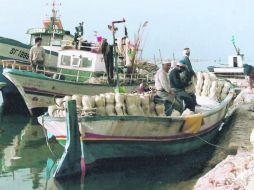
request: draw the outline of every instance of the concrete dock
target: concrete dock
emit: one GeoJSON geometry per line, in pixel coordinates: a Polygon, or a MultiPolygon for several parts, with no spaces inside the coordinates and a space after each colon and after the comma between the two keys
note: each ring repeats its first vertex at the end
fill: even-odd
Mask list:
{"type": "Polygon", "coordinates": [[[254,155],[253,146],[250,140],[250,136],[254,127],[254,112],[249,110],[251,104],[245,104],[239,106],[236,111],[231,120],[228,127],[232,128],[224,135],[230,136],[229,137],[223,147],[218,148],[215,152],[215,154],[220,155],[209,161],[210,171],[204,171],[207,173],[199,179],[194,187],[195,190],[204,190],[202,189],[211,190],[232,190],[236,189],[247,190],[254,190],[254,155]],[[225,159],[218,164],[218,159],[225,159]]]}

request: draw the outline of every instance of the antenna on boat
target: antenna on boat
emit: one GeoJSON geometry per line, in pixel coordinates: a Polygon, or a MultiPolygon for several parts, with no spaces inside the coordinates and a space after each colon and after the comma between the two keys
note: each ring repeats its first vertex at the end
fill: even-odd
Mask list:
{"type": "Polygon", "coordinates": [[[117,78],[117,87],[116,92],[120,92],[119,76],[118,67],[117,57],[118,57],[116,49],[116,41],[115,34],[117,30],[117,28],[115,26],[116,24],[125,23],[125,19],[123,17],[123,19],[118,21],[114,21],[111,23],[111,27],[110,25],[109,28],[112,32],[113,38],[113,50],[114,60],[114,64],[116,68],[117,78]]]}
{"type": "MultiPolygon", "coordinates": [[[[48,59],[51,59],[52,51],[52,43],[55,38],[56,27],[56,25],[58,29],[62,29],[62,25],[60,20],[60,24],[57,24],[57,20],[59,19],[57,15],[58,12],[57,7],[62,5],[61,3],[57,3],[56,0],[52,0],[51,4],[49,5],[52,7],[51,12],[52,10],[52,16],[51,14],[50,19],[49,30],[53,31],[52,32],[52,38],[50,42],[50,55],[49,53],[50,58],[48,59]]],[[[48,5],[50,4],[46,4],[48,5]]]]}
{"type": "Polygon", "coordinates": [[[239,57],[240,54],[241,56],[239,47],[237,48],[235,44],[235,36],[233,35],[231,40],[236,52],[239,57]]]}
{"type": "Polygon", "coordinates": [[[162,65],[163,61],[161,51],[159,48],[159,52],[161,63],[162,65]]]}

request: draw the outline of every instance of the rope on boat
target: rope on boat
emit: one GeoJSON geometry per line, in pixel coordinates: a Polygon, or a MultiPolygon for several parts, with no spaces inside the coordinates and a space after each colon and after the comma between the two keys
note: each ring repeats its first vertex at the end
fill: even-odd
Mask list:
{"type": "MultiPolygon", "coordinates": [[[[211,146],[225,150],[229,150],[227,148],[219,145],[214,144],[208,141],[197,135],[194,137],[196,137],[207,144],[211,146]]],[[[222,128],[225,123],[222,123],[220,127],[219,126],[219,131],[223,129],[222,128]]]]}
{"type": "Polygon", "coordinates": [[[219,145],[214,144],[206,140],[199,136],[195,136],[198,138],[202,141],[211,146],[225,150],[227,150],[227,148],[219,145]]]}
{"type": "Polygon", "coordinates": [[[48,140],[47,132],[44,126],[44,114],[42,117],[42,123],[44,135],[46,138],[46,142],[49,149],[53,157],[57,160],[58,159],[56,155],[53,151],[49,143],[49,138],[48,140]]]}
{"type": "MultiPolygon", "coordinates": [[[[221,125],[219,129],[219,132],[222,128],[224,124],[225,126],[225,123],[227,123],[231,117],[235,112],[237,108],[235,107],[231,110],[230,110],[226,117],[224,121],[221,125]]],[[[228,150],[228,148],[218,145],[214,144],[210,142],[209,142],[201,137],[197,135],[195,137],[199,138],[200,140],[211,146],[225,150],[228,150]]]]}

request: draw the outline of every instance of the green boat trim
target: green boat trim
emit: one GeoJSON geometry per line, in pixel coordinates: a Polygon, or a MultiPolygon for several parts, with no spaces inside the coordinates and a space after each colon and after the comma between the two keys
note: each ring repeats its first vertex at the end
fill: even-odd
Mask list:
{"type": "Polygon", "coordinates": [[[4,73],[8,73],[14,75],[26,77],[39,79],[44,80],[53,81],[69,84],[82,85],[80,86],[85,85],[102,86],[105,86],[105,84],[91,84],[79,82],[68,81],[64,80],[60,80],[49,77],[43,74],[29,71],[13,69],[4,68],[3,73],[4,75],[4,73]]]}
{"type": "Polygon", "coordinates": [[[16,46],[23,48],[29,49],[33,46],[29,45],[28,45],[13,39],[2,37],[0,35],[0,43],[11,45],[16,46]]]}

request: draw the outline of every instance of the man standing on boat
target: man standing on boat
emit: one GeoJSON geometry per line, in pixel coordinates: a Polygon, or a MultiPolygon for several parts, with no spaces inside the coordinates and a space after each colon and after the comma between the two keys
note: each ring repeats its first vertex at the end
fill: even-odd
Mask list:
{"type": "Polygon", "coordinates": [[[34,72],[36,72],[37,68],[40,67],[44,67],[45,59],[45,51],[41,46],[42,42],[42,38],[41,37],[37,37],[36,39],[35,37],[35,45],[30,49],[29,58],[30,63],[31,63],[33,73],[34,72]]]}
{"type": "Polygon", "coordinates": [[[165,105],[166,109],[166,115],[170,115],[173,109],[175,109],[181,112],[182,110],[182,105],[180,101],[176,98],[176,94],[174,92],[171,88],[170,83],[168,76],[168,73],[171,67],[171,62],[169,61],[167,61],[162,63],[162,67],[158,70],[155,76],[155,87],[157,92],[155,93],[164,101],[166,101],[165,105]]]}
{"type": "Polygon", "coordinates": [[[192,66],[191,62],[189,58],[190,54],[190,49],[188,48],[184,48],[183,53],[183,57],[184,55],[183,59],[186,63],[186,71],[187,71],[190,78],[195,75],[195,73],[192,67],[192,66]]]}
{"type": "MultiPolygon", "coordinates": [[[[196,79],[196,75],[194,71],[189,57],[190,57],[190,49],[188,48],[184,48],[183,53],[183,60],[186,64],[186,69],[181,72],[180,75],[181,79],[183,82],[184,83],[188,83],[188,85],[185,90],[186,92],[190,94],[190,95],[195,94],[195,87],[196,79]]],[[[197,103],[195,98],[195,100],[194,99],[196,105],[197,103]]]]}
{"type": "Polygon", "coordinates": [[[169,76],[170,84],[172,88],[178,97],[185,102],[186,108],[190,109],[191,111],[195,111],[196,99],[195,93],[191,94],[185,90],[189,85],[189,81],[182,80],[181,75],[181,73],[186,71],[187,69],[187,63],[184,61],[186,60],[180,60],[177,64],[175,68],[171,71],[169,76]]]}

